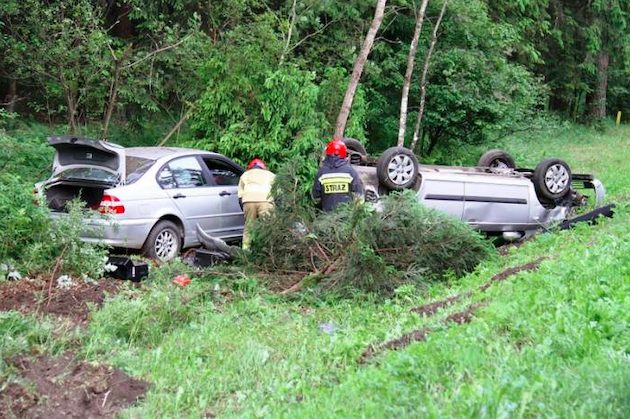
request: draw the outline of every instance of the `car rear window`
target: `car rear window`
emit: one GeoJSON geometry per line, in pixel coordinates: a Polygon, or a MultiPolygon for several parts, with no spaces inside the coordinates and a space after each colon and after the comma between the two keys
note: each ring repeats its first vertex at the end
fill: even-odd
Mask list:
{"type": "Polygon", "coordinates": [[[107,170],[93,167],[88,168],[82,167],[84,168],[74,168],[65,170],[58,174],[57,177],[64,180],[97,182],[101,183],[116,184],[118,180],[118,175],[107,170]]]}
{"type": "Polygon", "coordinates": [[[146,173],[149,169],[155,162],[155,160],[146,158],[131,156],[126,156],[125,160],[126,162],[126,170],[127,174],[126,179],[126,184],[130,184],[136,181],[146,173]]]}

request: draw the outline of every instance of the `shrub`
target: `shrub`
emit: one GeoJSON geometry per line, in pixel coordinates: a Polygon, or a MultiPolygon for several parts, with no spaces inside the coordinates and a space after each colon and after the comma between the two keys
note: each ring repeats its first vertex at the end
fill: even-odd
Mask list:
{"type": "Polygon", "coordinates": [[[40,238],[29,245],[25,251],[23,263],[27,269],[37,271],[44,271],[55,268],[50,264],[57,259],[57,269],[59,273],[72,274],[94,278],[98,278],[102,275],[105,262],[107,258],[107,250],[103,245],[86,243],[80,240],[81,233],[86,229],[84,218],[89,217],[95,217],[95,213],[90,213],[84,207],[84,203],[78,200],[73,200],[67,204],[67,214],[52,221],[44,234],[40,238]]]}
{"type": "Polygon", "coordinates": [[[8,173],[0,175],[0,232],[0,262],[20,259],[28,247],[38,242],[44,241],[50,228],[50,223],[45,210],[33,202],[32,186],[24,182],[17,176],[8,173]]]}
{"type": "Polygon", "coordinates": [[[29,132],[10,136],[0,131],[0,148],[2,151],[0,158],[0,173],[8,173],[20,177],[26,181],[34,182],[40,179],[44,173],[49,172],[52,160],[53,150],[45,140],[46,134],[42,132],[36,132],[34,135],[31,129],[29,132]]]}

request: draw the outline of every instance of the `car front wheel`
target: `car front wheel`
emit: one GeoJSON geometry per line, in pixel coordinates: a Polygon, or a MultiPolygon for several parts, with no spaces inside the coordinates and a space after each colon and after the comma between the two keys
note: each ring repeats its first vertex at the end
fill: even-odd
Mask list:
{"type": "Polygon", "coordinates": [[[161,261],[168,261],[174,259],[180,252],[182,244],[182,240],[179,228],[173,222],[166,220],[161,220],[154,226],[146,240],[142,250],[147,257],[161,261]]]}

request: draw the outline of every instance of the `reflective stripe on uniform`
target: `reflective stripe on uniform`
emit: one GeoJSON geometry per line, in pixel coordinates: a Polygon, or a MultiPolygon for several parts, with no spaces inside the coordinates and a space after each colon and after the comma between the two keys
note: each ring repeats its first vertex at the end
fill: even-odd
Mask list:
{"type": "Polygon", "coordinates": [[[336,173],[329,173],[321,175],[318,179],[322,186],[323,193],[328,194],[346,194],[350,192],[350,186],[353,180],[352,176],[348,173],[338,172],[336,173]]]}

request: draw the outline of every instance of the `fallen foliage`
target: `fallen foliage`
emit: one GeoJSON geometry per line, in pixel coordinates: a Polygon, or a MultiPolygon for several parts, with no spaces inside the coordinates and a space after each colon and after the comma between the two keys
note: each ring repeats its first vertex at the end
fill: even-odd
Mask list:
{"type": "Polygon", "coordinates": [[[297,291],[310,279],[327,289],[335,289],[345,291],[357,290],[387,294],[403,283],[440,279],[449,273],[459,276],[472,270],[482,260],[491,255],[492,247],[484,238],[463,223],[444,214],[421,205],[412,190],[390,194],[381,199],[379,209],[368,203],[356,202],[341,206],[335,212],[315,214],[301,207],[293,197],[298,188],[280,174],[278,182],[283,193],[277,194],[276,211],[256,224],[253,233],[254,240],[248,259],[258,270],[302,275],[302,280],[290,287],[289,291],[297,291]]]}

